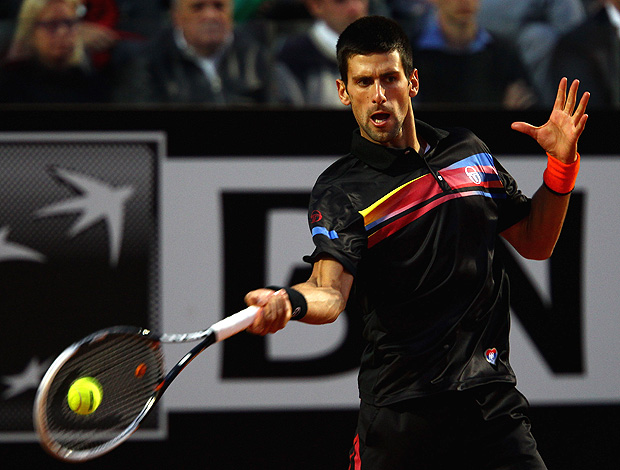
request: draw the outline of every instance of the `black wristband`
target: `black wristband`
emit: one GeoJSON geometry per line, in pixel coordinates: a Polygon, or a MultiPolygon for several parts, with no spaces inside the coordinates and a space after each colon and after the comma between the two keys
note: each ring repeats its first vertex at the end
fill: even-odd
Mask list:
{"type": "Polygon", "coordinates": [[[289,287],[275,286],[268,286],[265,288],[277,291],[282,289],[286,291],[290,301],[292,309],[292,313],[291,320],[299,320],[305,316],[308,310],[306,299],[302,293],[294,289],[289,287]]]}

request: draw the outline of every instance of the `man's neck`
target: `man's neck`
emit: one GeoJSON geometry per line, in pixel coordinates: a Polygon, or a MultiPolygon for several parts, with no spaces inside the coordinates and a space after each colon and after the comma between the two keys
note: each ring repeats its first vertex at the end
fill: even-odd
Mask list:
{"type": "Polygon", "coordinates": [[[408,147],[413,148],[417,152],[419,152],[421,147],[421,143],[417,132],[413,110],[411,108],[403,124],[403,129],[409,129],[409,132],[406,133],[406,143],[405,148],[408,147]]]}

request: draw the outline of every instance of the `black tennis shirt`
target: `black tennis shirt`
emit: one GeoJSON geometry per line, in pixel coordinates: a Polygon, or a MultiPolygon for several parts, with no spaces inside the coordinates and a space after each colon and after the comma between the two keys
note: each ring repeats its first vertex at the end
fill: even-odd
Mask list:
{"type": "Polygon", "coordinates": [[[304,260],[312,263],[325,254],[331,255],[356,277],[351,294],[363,314],[364,336],[368,343],[362,356],[359,378],[360,397],[366,402],[380,406],[448,390],[461,390],[492,382],[516,382],[509,361],[509,286],[501,261],[495,253],[499,233],[529,214],[531,201],[520,192],[515,181],[490,153],[486,145],[467,129],[440,130],[416,119],[417,134],[431,146],[423,157],[412,149],[392,149],[373,143],[354,131],[351,152],[334,163],[320,175],[312,191],[308,217],[316,250],[304,260]]]}

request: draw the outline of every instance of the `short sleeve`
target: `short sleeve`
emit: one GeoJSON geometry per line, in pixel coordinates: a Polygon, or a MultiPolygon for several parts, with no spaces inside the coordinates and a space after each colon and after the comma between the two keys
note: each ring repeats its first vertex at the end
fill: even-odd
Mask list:
{"type": "Polygon", "coordinates": [[[309,208],[309,225],[315,249],[311,255],[303,257],[305,262],[314,263],[322,255],[326,254],[332,256],[343,265],[346,270],[355,275],[359,261],[367,245],[367,238],[361,214],[357,211],[348,195],[339,188],[333,185],[322,185],[317,183],[312,192],[309,208]]]}
{"type": "Polygon", "coordinates": [[[497,232],[500,233],[529,215],[531,207],[531,199],[524,195],[519,189],[516,181],[494,157],[494,164],[504,187],[506,194],[506,198],[500,203],[498,219],[498,227],[497,232]]]}

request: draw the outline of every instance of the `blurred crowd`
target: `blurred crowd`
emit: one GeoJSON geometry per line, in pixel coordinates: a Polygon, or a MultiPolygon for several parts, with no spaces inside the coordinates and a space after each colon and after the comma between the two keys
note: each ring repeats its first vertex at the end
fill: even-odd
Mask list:
{"type": "Polygon", "coordinates": [[[583,90],[591,91],[590,107],[620,107],[620,0],[1,0],[0,11],[0,103],[109,103],[152,104],[204,103],[228,106],[256,105],[325,108],[341,108],[334,80],[339,77],[335,49],[338,36],[354,19],[371,14],[389,16],[400,22],[409,34],[414,52],[414,66],[419,70],[420,92],[415,101],[422,106],[481,106],[507,109],[548,108],[553,102],[560,77],[580,78],[583,90]]]}

